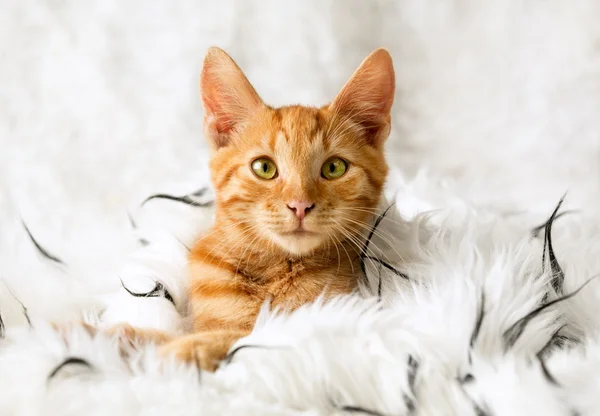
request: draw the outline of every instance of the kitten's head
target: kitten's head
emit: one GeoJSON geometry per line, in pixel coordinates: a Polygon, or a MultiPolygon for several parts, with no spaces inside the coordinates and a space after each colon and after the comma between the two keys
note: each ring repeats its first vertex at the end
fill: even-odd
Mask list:
{"type": "Polygon", "coordinates": [[[217,48],[211,48],[206,56],[201,77],[202,102],[205,110],[204,133],[215,151],[211,161],[212,177],[217,196],[217,218],[227,222],[238,232],[260,244],[270,243],[295,256],[307,254],[322,246],[356,238],[356,234],[364,230],[377,209],[388,170],[383,153],[383,146],[390,130],[390,112],[394,98],[395,78],[391,57],[386,50],[378,49],[367,57],[331,103],[321,108],[298,106],[274,108],[264,104],[241,70],[225,52],[217,48]]]}

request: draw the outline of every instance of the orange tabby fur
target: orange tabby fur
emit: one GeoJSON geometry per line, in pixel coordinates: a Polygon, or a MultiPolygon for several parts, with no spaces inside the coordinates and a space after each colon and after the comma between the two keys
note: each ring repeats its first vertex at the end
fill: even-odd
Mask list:
{"type": "Polygon", "coordinates": [[[203,368],[211,370],[223,359],[233,343],[251,331],[261,305],[268,299],[272,305],[291,310],[314,300],[322,294],[326,297],[350,292],[356,288],[360,270],[358,260],[362,236],[379,204],[388,169],[384,159],[383,144],[390,131],[390,114],[394,93],[394,72],[390,55],[383,49],[376,50],[361,65],[331,104],[318,108],[299,106],[273,108],[265,105],[233,60],[221,49],[211,48],[206,57],[201,78],[202,99],[205,110],[205,135],[214,149],[210,167],[216,194],[216,222],[211,231],[196,243],[189,256],[189,311],[192,324],[192,334],[172,339],[161,334],[125,327],[126,338],[148,338],[165,344],[160,348],[163,354],[173,354],[185,361],[198,362],[203,368]],[[277,176],[269,180],[259,178],[251,169],[252,160],[267,156],[277,166],[277,176]],[[320,168],[330,157],[338,157],[347,162],[347,171],[338,179],[325,179],[320,168]]]}

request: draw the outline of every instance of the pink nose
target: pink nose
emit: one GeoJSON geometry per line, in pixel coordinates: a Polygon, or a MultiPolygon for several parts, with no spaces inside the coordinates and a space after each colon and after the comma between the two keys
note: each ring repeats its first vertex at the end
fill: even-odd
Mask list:
{"type": "Polygon", "coordinates": [[[302,221],[309,211],[314,208],[314,203],[310,202],[293,200],[288,205],[287,203],[287,207],[294,212],[299,221],[302,221]]]}

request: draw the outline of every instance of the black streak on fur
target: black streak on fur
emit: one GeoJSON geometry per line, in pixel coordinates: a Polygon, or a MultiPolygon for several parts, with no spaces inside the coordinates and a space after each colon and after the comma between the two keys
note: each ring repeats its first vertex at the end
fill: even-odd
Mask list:
{"type": "Polygon", "coordinates": [[[472,349],[476,341],[480,331],[484,317],[485,313],[485,295],[482,289],[481,296],[479,306],[479,310],[477,316],[475,324],[470,340],[470,348],[472,349]]]}
{"type": "Polygon", "coordinates": [[[236,354],[240,351],[244,349],[254,348],[263,349],[278,349],[283,347],[274,346],[260,345],[253,345],[247,344],[249,345],[241,345],[237,347],[227,354],[227,356],[221,361],[226,364],[232,363],[231,362],[236,354]]]}
{"type": "Polygon", "coordinates": [[[412,355],[409,355],[408,360],[408,372],[407,370],[408,384],[409,388],[413,397],[408,397],[408,395],[404,395],[403,398],[406,404],[408,414],[412,414],[416,409],[414,400],[412,399],[416,397],[415,383],[417,374],[419,367],[419,363],[414,359],[412,355]]]}
{"type": "Polygon", "coordinates": [[[503,333],[504,345],[504,350],[506,351],[513,346],[524,331],[528,323],[548,308],[558,303],[569,299],[575,296],[597,276],[595,276],[589,279],[576,290],[571,293],[546,303],[536,308],[528,314],[517,321],[503,333]]]}
{"type": "Polygon", "coordinates": [[[155,287],[149,292],[143,293],[139,293],[133,292],[125,286],[123,281],[121,279],[121,284],[124,289],[131,295],[135,297],[163,297],[169,301],[174,305],[175,305],[174,299],[161,282],[155,281],[155,287]]]}
{"type": "MultiPolygon", "coordinates": [[[[547,223],[546,222],[542,224],[535,227],[531,230],[531,236],[534,238],[538,238],[541,231],[545,229],[547,223]]],[[[578,212],[577,210],[568,210],[561,213],[560,213],[555,216],[554,220],[556,220],[566,215],[578,212]]]]}
{"type": "Polygon", "coordinates": [[[553,345],[556,345],[556,341],[559,337],[559,333],[565,326],[564,324],[552,334],[548,341],[540,350],[536,355],[536,357],[538,360],[543,374],[547,381],[552,384],[556,386],[561,386],[558,382],[550,372],[546,366],[544,359],[544,356],[546,356],[548,351],[552,348],[553,345]]]}
{"type": "Polygon", "coordinates": [[[382,266],[380,262],[378,269],[378,286],[377,291],[378,301],[381,301],[382,299],[382,281],[381,270],[382,266]]]}
{"type": "Polygon", "coordinates": [[[58,264],[63,265],[65,264],[61,259],[51,254],[38,243],[31,233],[24,221],[21,221],[24,228],[30,239],[36,248],[43,256],[52,261],[58,264]]]}
{"type": "Polygon", "coordinates": [[[178,242],[189,252],[191,252],[191,248],[181,241],[179,238],[175,237],[178,242]]]}
{"type": "Polygon", "coordinates": [[[2,319],[1,313],[0,315],[0,339],[3,339],[5,336],[5,325],[2,319]]]}
{"type": "Polygon", "coordinates": [[[549,383],[556,386],[560,386],[560,385],[550,372],[546,366],[544,359],[543,359],[538,353],[537,358],[540,364],[541,369],[544,376],[549,383]]]}
{"type": "Polygon", "coordinates": [[[133,230],[137,229],[137,225],[131,214],[131,213],[128,212],[128,217],[130,224],[130,225],[133,230]]]}
{"type": "Polygon", "coordinates": [[[546,356],[551,349],[555,346],[562,347],[563,340],[563,336],[559,335],[560,331],[567,325],[563,325],[555,331],[549,339],[547,343],[543,346],[537,354],[538,357],[542,357],[546,356]]]}
{"type": "Polygon", "coordinates": [[[461,378],[458,379],[458,382],[462,385],[468,384],[473,382],[475,379],[473,375],[469,373],[466,374],[466,375],[461,378]]]}
{"type": "Polygon", "coordinates": [[[340,406],[339,410],[350,413],[360,413],[372,416],[384,416],[384,414],[373,410],[363,408],[356,406],[340,406]]]}
{"type": "Polygon", "coordinates": [[[376,220],[372,226],[369,234],[361,249],[360,258],[361,270],[366,278],[366,268],[364,260],[366,258],[367,254],[368,247],[373,236],[377,228],[394,204],[393,202],[383,213],[378,216],[376,220]]]}
{"type": "MultiPolygon", "coordinates": [[[[361,270],[365,279],[367,280],[365,260],[372,260],[398,276],[408,280],[408,276],[395,268],[388,263],[375,257],[367,255],[368,248],[372,238],[378,227],[389,211],[396,203],[392,203],[383,213],[379,215],[372,226],[368,236],[363,245],[359,257],[361,270]]],[[[379,274],[378,295],[381,299],[381,274],[379,274]]]]}
{"type": "Polygon", "coordinates": [[[552,286],[558,295],[562,295],[563,291],[564,277],[564,272],[557,261],[552,244],[551,233],[552,226],[557,217],[557,214],[563,202],[566,195],[560,199],[560,200],[550,217],[545,224],[544,229],[544,246],[542,260],[542,268],[545,269],[545,264],[546,250],[548,253],[548,257],[550,264],[550,269],[552,274],[552,278],[551,282],[552,286]]]}
{"type": "Polygon", "coordinates": [[[28,311],[24,304],[19,300],[8,286],[7,286],[5,282],[4,284],[6,288],[10,294],[20,305],[22,309],[22,312],[26,319],[29,327],[32,328],[33,326],[31,320],[29,316],[28,311]]]}
{"type": "Polygon", "coordinates": [[[48,382],[52,380],[62,369],[69,365],[81,365],[85,366],[91,370],[93,368],[91,364],[87,361],[81,358],[75,357],[69,357],[51,371],[47,379],[48,382]]]}
{"type": "Polygon", "coordinates": [[[409,279],[407,275],[401,272],[392,266],[388,263],[382,260],[375,257],[369,256],[365,256],[362,258],[374,261],[388,270],[393,272],[396,275],[403,278],[408,280],[409,279]]]}
{"type": "MultiPolygon", "coordinates": [[[[483,407],[479,405],[468,395],[466,391],[462,388],[463,392],[467,398],[471,403],[476,416],[492,416],[492,413],[488,410],[486,405],[484,403],[483,407]]],[[[457,380],[462,387],[463,385],[474,381],[474,377],[470,374],[468,374],[462,379],[457,380]]]]}
{"type": "Polygon", "coordinates": [[[483,409],[479,406],[476,404],[474,404],[474,409],[476,416],[492,416],[492,414],[490,412],[483,409]]]}
{"type": "MultiPolygon", "coordinates": [[[[213,205],[215,201],[199,202],[194,200],[188,195],[180,196],[176,196],[165,194],[155,194],[150,196],[142,202],[141,207],[151,200],[156,199],[165,199],[182,203],[192,206],[201,207],[208,207],[213,205]]],[[[205,194],[207,188],[203,188],[189,195],[199,197],[205,194]]]]}

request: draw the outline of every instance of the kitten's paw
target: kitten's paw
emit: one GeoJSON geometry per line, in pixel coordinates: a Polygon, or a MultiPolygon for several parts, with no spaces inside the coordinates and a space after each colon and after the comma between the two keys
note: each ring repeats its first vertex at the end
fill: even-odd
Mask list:
{"type": "Polygon", "coordinates": [[[137,328],[126,323],[122,323],[113,326],[104,331],[105,334],[118,340],[120,344],[134,347],[139,345],[152,343],[155,344],[162,344],[171,340],[173,335],[163,331],[151,329],[137,328]]]}
{"type": "Polygon", "coordinates": [[[159,349],[159,354],[164,357],[174,357],[178,360],[190,364],[194,364],[206,371],[214,372],[218,366],[220,361],[224,358],[227,352],[214,347],[211,343],[210,337],[203,337],[196,336],[192,337],[184,337],[166,344],[159,349]]]}
{"type": "Polygon", "coordinates": [[[196,365],[206,371],[214,372],[225,357],[235,341],[246,334],[235,331],[214,331],[192,334],[178,338],[166,344],[159,348],[159,355],[165,357],[174,357],[178,360],[189,364],[196,365]]]}

